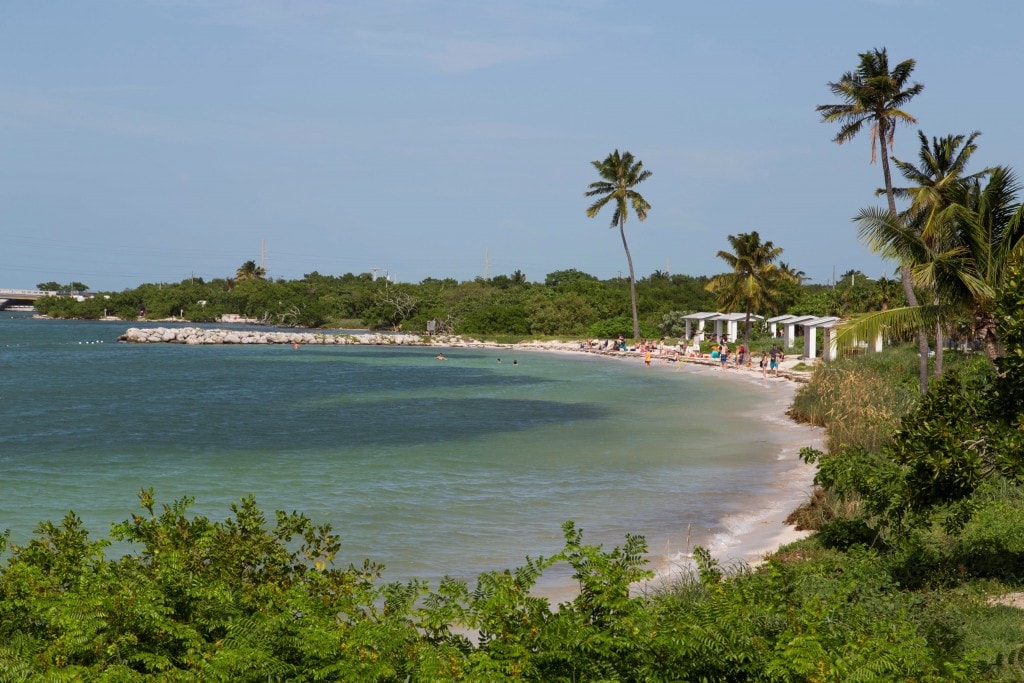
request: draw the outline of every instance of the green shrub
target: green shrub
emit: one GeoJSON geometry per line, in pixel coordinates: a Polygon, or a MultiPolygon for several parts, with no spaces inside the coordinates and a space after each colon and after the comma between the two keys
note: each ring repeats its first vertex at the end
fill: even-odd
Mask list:
{"type": "Polygon", "coordinates": [[[847,550],[856,545],[870,546],[877,539],[877,532],[873,529],[862,519],[849,519],[837,518],[827,522],[818,530],[817,537],[819,541],[824,547],[841,550],[847,550]]]}

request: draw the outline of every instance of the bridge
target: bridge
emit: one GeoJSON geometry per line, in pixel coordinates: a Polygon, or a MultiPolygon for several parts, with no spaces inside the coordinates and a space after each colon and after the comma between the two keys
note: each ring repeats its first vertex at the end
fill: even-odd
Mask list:
{"type": "Polygon", "coordinates": [[[61,292],[44,290],[32,290],[10,289],[0,288],[0,310],[5,310],[9,308],[30,308],[34,302],[44,297],[61,295],[61,292]]]}

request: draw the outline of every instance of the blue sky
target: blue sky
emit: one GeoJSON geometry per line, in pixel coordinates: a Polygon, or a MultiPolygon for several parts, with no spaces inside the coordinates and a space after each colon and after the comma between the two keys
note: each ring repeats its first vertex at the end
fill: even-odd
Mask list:
{"type": "Polygon", "coordinates": [[[814,106],[834,101],[826,85],[856,66],[858,53],[885,46],[893,63],[913,57],[923,92],[907,106],[919,124],[897,130],[895,157],[916,161],[918,127],[930,136],[981,131],[974,170],[994,163],[1022,167],[1020,70],[1024,52],[1019,36],[1024,3],[909,0],[755,2],[492,0],[376,0],[350,3],[325,0],[5,0],[0,9],[0,286],[30,288],[43,281],[84,282],[94,289],[119,290],[146,283],[229,276],[265,244],[268,275],[292,280],[306,273],[386,272],[401,282],[448,276],[464,279],[522,271],[534,282],[555,270],[576,268],[606,279],[627,271],[622,245],[607,213],[587,219],[585,189],[597,177],[590,163],[617,149],[631,151],[654,175],[638,188],[652,205],[647,221],[626,223],[638,278],[657,270],[696,275],[720,273],[728,235],[755,230],[785,250],[782,258],[821,284],[852,268],[877,278],[893,269],[858,242],[851,216],[877,201],[872,191],[882,183],[865,135],[842,147],[831,142],[836,127],[820,123],[814,106]]]}

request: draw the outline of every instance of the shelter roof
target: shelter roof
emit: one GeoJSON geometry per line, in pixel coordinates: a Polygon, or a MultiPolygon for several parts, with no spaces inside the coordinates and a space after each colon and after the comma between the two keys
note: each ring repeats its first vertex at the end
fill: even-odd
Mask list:
{"type": "MultiPolygon", "coordinates": [[[[698,312],[683,316],[684,319],[694,320],[717,321],[736,321],[745,320],[746,313],[732,313],[710,312],[698,312]]],[[[760,320],[764,317],[755,314],[751,314],[751,320],[760,320]]]]}

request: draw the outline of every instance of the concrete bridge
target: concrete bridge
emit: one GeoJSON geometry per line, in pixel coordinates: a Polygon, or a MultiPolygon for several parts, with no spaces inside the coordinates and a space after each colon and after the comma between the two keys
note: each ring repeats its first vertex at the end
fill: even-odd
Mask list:
{"type": "Polygon", "coordinates": [[[28,290],[0,288],[0,310],[4,310],[10,308],[29,308],[38,300],[45,297],[58,295],[62,292],[42,290],[28,290]]]}

